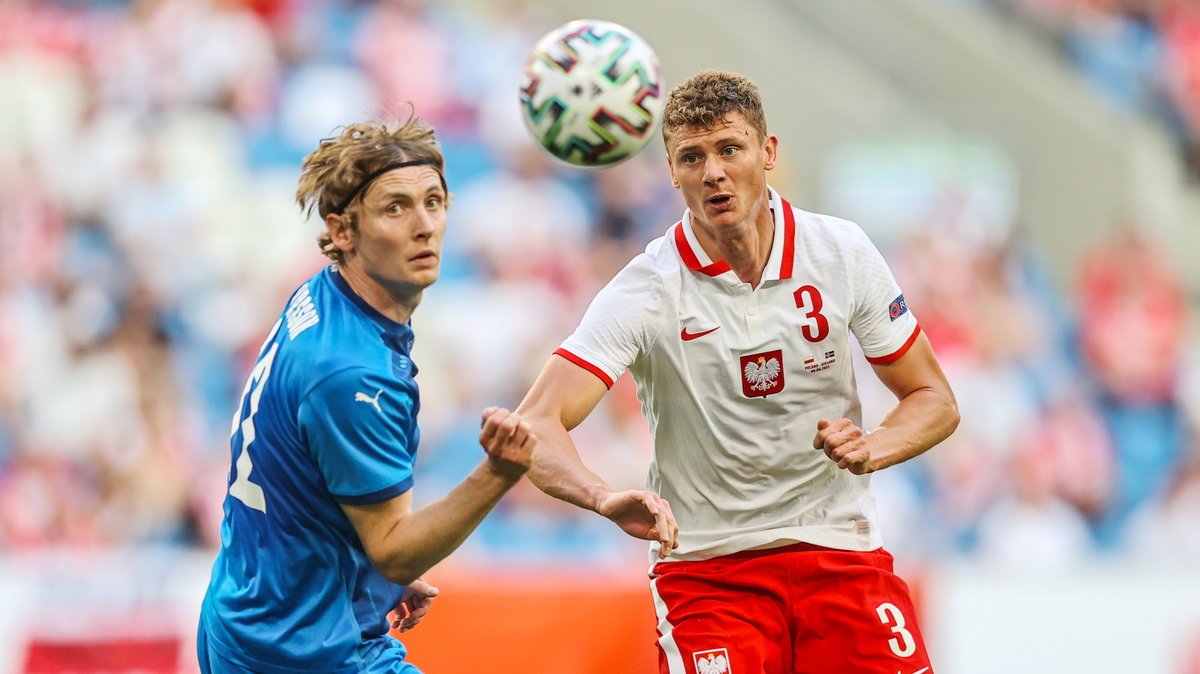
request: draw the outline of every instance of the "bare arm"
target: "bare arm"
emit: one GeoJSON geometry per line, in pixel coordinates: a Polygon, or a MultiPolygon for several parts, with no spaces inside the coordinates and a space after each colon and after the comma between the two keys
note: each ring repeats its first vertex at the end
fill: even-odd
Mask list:
{"type": "Polygon", "coordinates": [[[642,490],[613,491],[603,479],[584,465],[568,433],[589,415],[607,391],[605,384],[593,374],[561,357],[553,355],[518,408],[518,412],[529,424],[539,440],[538,451],[529,473],[530,480],[544,492],[559,499],[598,513],[611,520],[632,536],[661,543],[660,556],[665,557],[677,544],[678,527],[667,501],[654,492],[642,490]]]}
{"type": "Polygon", "coordinates": [[[408,585],[457,548],[528,469],[537,439],[518,415],[502,409],[488,408],[485,412],[479,441],[488,454],[463,481],[441,498],[413,512],[411,490],[386,501],[374,504],[341,506],[355,528],[374,567],[392,582],[408,585]]]}
{"type": "Polygon", "coordinates": [[[595,511],[598,502],[610,489],[605,481],[585,466],[568,434],[591,413],[607,391],[605,384],[593,374],[557,356],[552,356],[517,410],[543,442],[529,472],[529,479],[541,490],[554,497],[585,509],[595,511]]]}
{"type": "Polygon", "coordinates": [[[959,415],[955,398],[949,384],[936,359],[927,337],[923,332],[905,354],[891,363],[872,365],[876,374],[899,401],[874,431],[865,434],[848,419],[820,420],[813,446],[822,450],[841,467],[857,474],[873,472],[908,460],[925,452],[949,436],[958,425],[959,415]]]}

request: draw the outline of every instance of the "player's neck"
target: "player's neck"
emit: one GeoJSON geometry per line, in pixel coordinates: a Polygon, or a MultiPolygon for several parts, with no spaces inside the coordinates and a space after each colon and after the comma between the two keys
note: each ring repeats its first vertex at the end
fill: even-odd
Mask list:
{"type": "Polygon", "coordinates": [[[355,264],[340,264],[336,268],[353,292],[374,309],[387,318],[402,324],[408,323],[414,310],[420,302],[424,288],[416,289],[406,286],[392,288],[373,278],[355,264]]]}
{"type": "Polygon", "coordinates": [[[761,280],[773,244],[774,220],[772,212],[764,203],[755,216],[732,227],[716,227],[700,225],[693,220],[693,230],[701,246],[713,261],[724,260],[741,281],[757,287],[761,280]]]}

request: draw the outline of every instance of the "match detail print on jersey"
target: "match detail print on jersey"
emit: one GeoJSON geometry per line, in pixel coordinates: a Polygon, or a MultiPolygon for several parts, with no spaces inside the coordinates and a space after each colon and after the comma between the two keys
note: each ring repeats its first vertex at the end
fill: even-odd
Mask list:
{"type": "Polygon", "coordinates": [[[820,372],[829,369],[836,361],[834,350],[824,351],[823,359],[816,355],[808,358],[803,361],[803,367],[806,372],[813,373],[820,372]]]}
{"type": "Polygon", "coordinates": [[[784,379],[782,349],[747,355],[741,357],[739,370],[742,375],[742,387],[744,395],[751,398],[756,397],[764,397],[782,391],[784,386],[784,379]]]}

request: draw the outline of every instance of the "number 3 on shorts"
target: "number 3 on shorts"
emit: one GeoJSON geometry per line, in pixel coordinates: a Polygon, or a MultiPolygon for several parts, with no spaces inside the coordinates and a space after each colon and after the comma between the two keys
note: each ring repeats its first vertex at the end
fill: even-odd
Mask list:
{"type": "Polygon", "coordinates": [[[909,657],[916,651],[916,644],[911,633],[906,627],[906,622],[903,614],[895,605],[886,602],[881,604],[876,608],[876,612],[883,625],[891,625],[890,630],[900,638],[890,638],[888,644],[893,653],[900,657],[909,657]]]}

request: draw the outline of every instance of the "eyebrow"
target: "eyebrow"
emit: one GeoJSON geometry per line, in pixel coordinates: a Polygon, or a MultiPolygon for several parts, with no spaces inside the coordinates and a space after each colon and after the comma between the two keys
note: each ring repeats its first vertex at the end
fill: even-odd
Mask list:
{"type": "MultiPolygon", "coordinates": [[[[734,134],[723,136],[717,136],[713,141],[715,145],[722,146],[731,143],[745,144],[745,140],[741,134],[733,133],[734,134]]],[[[675,155],[696,151],[700,149],[701,143],[691,143],[686,145],[679,145],[675,150],[675,155]]]]}
{"type": "Polygon", "coordinates": [[[434,195],[435,194],[444,198],[446,194],[439,182],[435,182],[427,186],[423,191],[420,187],[413,190],[387,189],[372,198],[385,202],[389,202],[403,199],[411,202],[434,195]]]}

